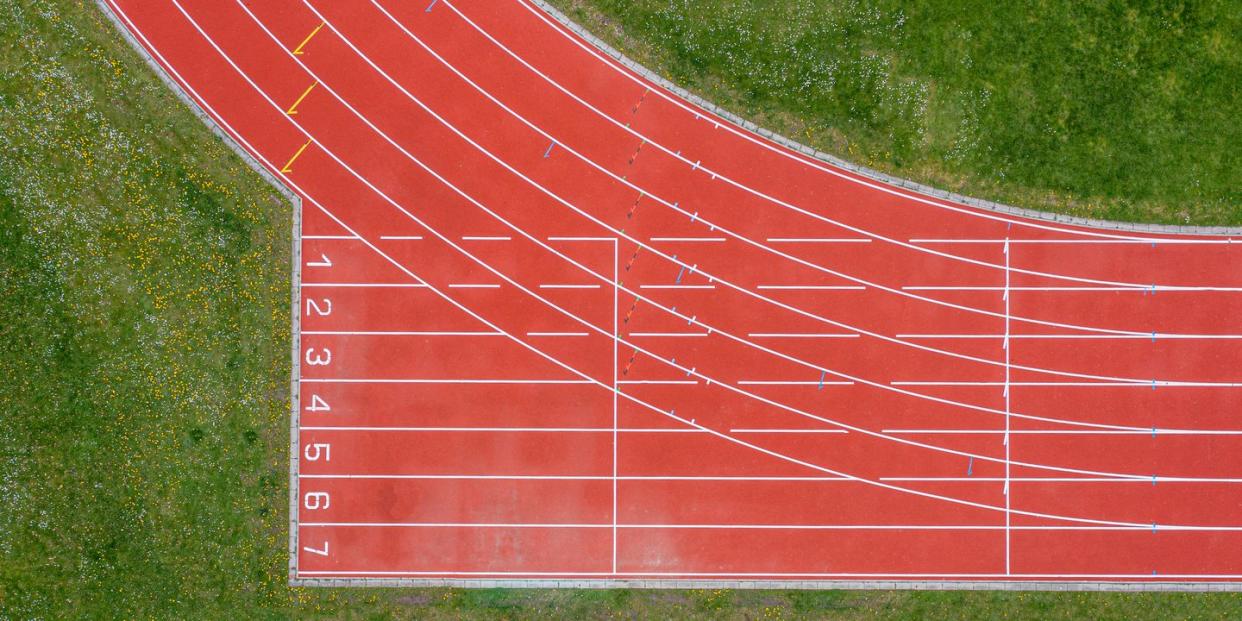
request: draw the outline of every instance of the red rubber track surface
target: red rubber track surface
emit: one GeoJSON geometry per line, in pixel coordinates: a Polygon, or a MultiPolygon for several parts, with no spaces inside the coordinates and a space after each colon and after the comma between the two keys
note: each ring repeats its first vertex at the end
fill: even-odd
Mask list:
{"type": "Polygon", "coordinates": [[[838,579],[904,580],[1237,581],[1242,575],[1242,384],[1242,248],[1227,238],[1081,228],[974,209],[894,188],[789,151],[691,105],[617,64],[523,0],[353,1],[107,0],[107,6],[168,74],[220,127],[303,198],[295,534],[295,578],[838,579]]]}

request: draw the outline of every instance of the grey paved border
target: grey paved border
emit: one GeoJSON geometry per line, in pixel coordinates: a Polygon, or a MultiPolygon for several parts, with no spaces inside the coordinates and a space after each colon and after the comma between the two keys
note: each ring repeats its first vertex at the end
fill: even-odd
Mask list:
{"type": "Polygon", "coordinates": [[[236,141],[203,109],[198,105],[148,52],[126,27],[104,0],[95,0],[96,4],[121,35],[165,84],[206,126],[269,184],[288,200],[292,207],[291,266],[291,373],[290,381],[291,409],[289,451],[290,464],[289,541],[289,577],[292,582],[297,570],[297,556],[298,440],[298,427],[300,411],[298,381],[300,374],[300,302],[302,198],[282,183],[236,141]]]}
{"type": "MultiPolygon", "coordinates": [[[[895,590],[1129,591],[1173,591],[1185,592],[1242,591],[1242,582],[1094,582],[1062,581],[876,580],[760,580],[589,579],[340,578],[297,578],[298,525],[297,521],[299,392],[300,348],[300,276],[302,199],[274,176],[208,115],[140,44],[103,0],[94,1],[122,36],[178,98],[229,147],[293,205],[291,268],[291,412],[290,425],[289,566],[288,583],[294,587],[405,587],[606,589],[623,588],[666,589],[721,588],[803,590],[813,589],[895,590]]],[[[1020,209],[952,194],[898,179],[835,158],[758,127],[679,88],[620,54],[541,0],[530,0],[592,43],[646,77],[722,117],[813,157],[876,179],[949,200],[1012,214],[1084,226],[1150,232],[1206,234],[1238,234],[1242,229],[1138,225],[1074,218],[1020,209]]]]}
{"type": "Polygon", "coordinates": [[[573,32],[621,64],[655,84],[731,123],[808,157],[888,185],[895,186],[937,199],[1004,214],[1068,225],[1127,232],[1190,235],[1242,235],[1242,227],[1212,227],[1133,223],[1084,218],[1022,208],[950,192],[881,172],[821,151],[760,126],[681,87],[615,49],[544,0],[525,0],[538,7],[573,32]]]}
{"type": "Polygon", "coordinates": [[[721,588],[787,590],[978,590],[1102,592],[1242,592],[1242,584],[1226,582],[1086,582],[1064,581],[1002,581],[928,580],[916,581],[894,580],[703,580],[643,579],[468,579],[448,578],[302,578],[289,581],[294,585],[308,587],[425,587],[540,589],[717,589],[721,588]]]}

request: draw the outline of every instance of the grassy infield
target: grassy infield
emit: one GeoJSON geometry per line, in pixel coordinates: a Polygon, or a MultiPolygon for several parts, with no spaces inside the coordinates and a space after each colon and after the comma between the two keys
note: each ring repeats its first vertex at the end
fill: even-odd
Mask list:
{"type": "MultiPolygon", "coordinates": [[[[167,92],[89,3],[77,0],[0,1],[0,551],[0,618],[431,617],[673,617],[992,618],[1002,609],[1012,618],[1242,616],[1242,598],[1235,595],[1016,594],[1000,593],[571,592],[308,590],[285,586],[289,208],[167,92]]],[[[682,2],[602,0],[560,2],[598,31],[614,37],[625,25],[627,49],[722,103],[868,164],[986,196],[1094,215],[1205,223],[1239,223],[1238,104],[1227,88],[1238,79],[1238,12],[1227,22],[1224,6],[1177,12],[1088,10],[1042,3],[1043,20],[984,2],[949,14],[929,6],[865,9],[848,3],[787,3],[798,8],[755,11],[724,1],[682,2]],[[701,8],[725,8],[723,18],[701,8]]]]}

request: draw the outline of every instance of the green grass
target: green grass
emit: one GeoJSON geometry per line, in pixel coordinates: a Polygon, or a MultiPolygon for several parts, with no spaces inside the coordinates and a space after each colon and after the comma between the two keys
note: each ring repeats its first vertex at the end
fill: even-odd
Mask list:
{"type": "Polygon", "coordinates": [[[682,86],[762,125],[849,160],[938,187],[1033,209],[1115,220],[1204,225],[1242,225],[1242,99],[1235,95],[1242,78],[1242,11],[1235,0],[1180,2],[929,0],[553,0],[553,4],[619,49],[682,86]]]}
{"type": "Polygon", "coordinates": [[[1067,618],[1128,619],[1240,618],[1242,595],[854,592],[574,591],[295,589],[286,584],[290,208],[170,94],[89,2],[66,0],[0,1],[0,619],[229,619],[302,618],[347,619],[748,618],[918,619],[1067,618]]]}

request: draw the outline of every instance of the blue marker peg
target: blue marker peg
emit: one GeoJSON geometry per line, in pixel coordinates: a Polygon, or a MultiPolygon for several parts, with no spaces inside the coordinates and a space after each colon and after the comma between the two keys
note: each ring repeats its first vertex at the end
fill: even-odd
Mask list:
{"type": "Polygon", "coordinates": [[[683,265],[680,269],[678,274],[675,280],[675,284],[680,284],[681,281],[685,271],[685,266],[683,265]]]}
{"type": "Polygon", "coordinates": [[[972,476],[973,468],[973,456],[969,458],[967,476],[972,476]]]}
{"type": "Polygon", "coordinates": [[[427,7],[424,12],[430,13],[438,1],[439,0],[432,0],[432,1],[427,7]]]}
{"type": "Polygon", "coordinates": [[[1156,388],[1156,381],[1157,380],[1153,379],[1151,384],[1153,392],[1156,388]]]}
{"type": "Polygon", "coordinates": [[[555,142],[551,142],[547,148],[543,156],[545,159],[549,157],[551,152],[554,148],[555,142]]]}
{"type": "Polygon", "coordinates": [[[826,374],[826,371],[821,371],[821,376],[819,380],[818,388],[817,389],[821,391],[823,387],[826,374]]]}
{"type": "Polygon", "coordinates": [[[1153,343],[1155,342],[1156,338],[1156,333],[1154,330],[1151,334],[1151,339],[1153,343]]]}

